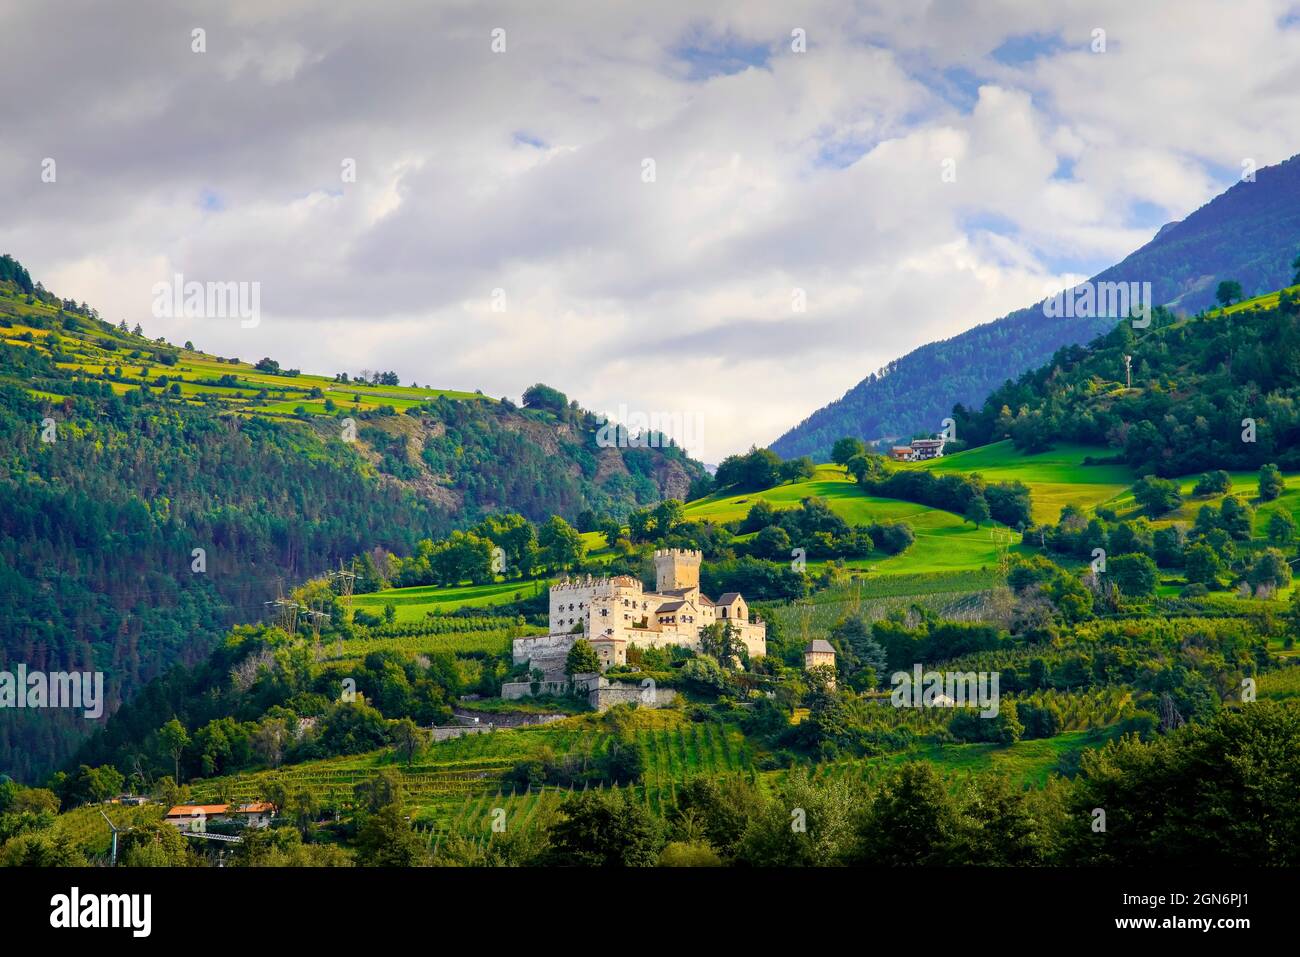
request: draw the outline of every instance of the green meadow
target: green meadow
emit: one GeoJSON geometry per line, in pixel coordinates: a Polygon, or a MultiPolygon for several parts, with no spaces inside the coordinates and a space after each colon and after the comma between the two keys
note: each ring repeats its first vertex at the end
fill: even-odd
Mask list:
{"type": "Polygon", "coordinates": [[[389,589],[355,596],[353,600],[355,607],[381,616],[386,605],[393,605],[398,623],[421,621],[431,612],[450,612],[465,607],[485,607],[512,602],[530,597],[549,587],[549,580],[537,580],[528,581],[510,581],[487,584],[449,587],[431,586],[415,586],[389,589]]]}
{"type": "Polygon", "coordinates": [[[1063,444],[1050,451],[1031,455],[1023,455],[1015,451],[1009,439],[993,444],[905,467],[919,468],[940,474],[956,472],[981,474],[989,481],[1021,481],[1031,488],[1034,521],[1039,522],[1055,522],[1064,506],[1073,504],[1087,510],[1108,502],[1125,492],[1139,478],[1125,465],[1084,465],[1083,461],[1087,456],[1103,457],[1113,453],[1109,450],[1083,446],[1063,444]]]}
{"type": "MultiPolygon", "coordinates": [[[[120,366],[124,381],[109,381],[112,391],[122,394],[145,384],[155,387],[159,377],[166,376],[166,388],[177,382],[183,399],[192,404],[214,404],[241,416],[256,415],[274,419],[295,416],[300,408],[310,415],[333,415],[375,410],[387,405],[401,412],[440,397],[494,401],[474,392],[410,386],[336,382],[332,376],[308,374],[280,375],[257,370],[253,362],[225,359],[192,349],[179,349],[174,366],[158,361],[155,353],[140,348],[140,342],[85,321],[73,331],[41,328],[41,324],[58,320],[59,309],[38,300],[28,304],[22,296],[0,293],[0,320],[10,324],[0,327],[0,339],[13,345],[31,347],[50,357],[58,347],[58,368],[80,373],[89,379],[109,380],[120,366]],[[232,377],[233,384],[217,385],[224,377],[232,377]],[[326,399],[334,401],[335,410],[325,409],[326,399]]],[[[33,396],[58,402],[66,397],[59,394],[28,389],[33,396]]]]}
{"type": "Polygon", "coordinates": [[[957,515],[902,500],[866,496],[839,465],[819,465],[812,479],[753,493],[712,495],[686,505],[685,519],[727,522],[744,518],[756,500],[766,500],[777,508],[795,508],[802,499],[814,496],[824,498],[830,507],[850,524],[905,521],[913,527],[917,541],[901,555],[848,561],[848,566],[886,574],[909,574],[997,567],[1001,548],[1019,541],[1015,532],[994,525],[977,528],[957,515]]]}

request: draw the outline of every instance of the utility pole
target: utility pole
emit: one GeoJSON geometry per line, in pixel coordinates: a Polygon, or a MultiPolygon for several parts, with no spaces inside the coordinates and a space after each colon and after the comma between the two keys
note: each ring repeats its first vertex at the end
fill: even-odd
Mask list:
{"type": "Polygon", "coordinates": [[[305,612],[310,619],[313,633],[313,647],[318,661],[320,657],[320,633],[322,620],[329,623],[331,616],[313,607],[305,612]]]}
{"type": "Polygon", "coordinates": [[[340,567],[338,571],[330,573],[327,577],[332,581],[338,581],[338,592],[344,603],[345,608],[350,610],[353,596],[356,574],[348,570],[343,570],[340,558],[340,567]]]}
{"type": "Polygon", "coordinates": [[[1126,388],[1131,388],[1131,371],[1132,355],[1124,355],[1124,359],[1126,370],[1126,388]]]}
{"type": "Polygon", "coordinates": [[[280,624],[287,633],[291,635],[296,634],[296,629],[298,613],[301,607],[296,601],[284,598],[282,586],[277,584],[277,600],[264,602],[265,605],[274,607],[279,616],[280,624]]]}
{"type": "Polygon", "coordinates": [[[117,863],[118,851],[118,830],[102,809],[97,809],[108,824],[111,831],[111,866],[115,867],[117,863]]]}

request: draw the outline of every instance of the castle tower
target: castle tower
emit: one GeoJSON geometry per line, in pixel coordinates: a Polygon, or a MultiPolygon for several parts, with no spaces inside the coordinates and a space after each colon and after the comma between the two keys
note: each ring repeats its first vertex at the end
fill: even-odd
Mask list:
{"type": "Polygon", "coordinates": [[[698,589],[701,558],[701,552],[693,550],[664,549],[655,551],[654,560],[656,575],[656,592],[662,593],[666,591],[685,589],[698,589]]]}

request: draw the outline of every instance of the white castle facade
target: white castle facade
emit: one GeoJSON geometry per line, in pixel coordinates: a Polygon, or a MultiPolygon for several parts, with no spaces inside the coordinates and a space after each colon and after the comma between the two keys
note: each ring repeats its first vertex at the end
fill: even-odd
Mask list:
{"type": "Polygon", "coordinates": [[[716,622],[728,622],[752,658],[766,654],[766,624],[750,620],[748,605],[739,593],[725,593],[715,601],[702,594],[699,587],[700,552],[674,549],[655,552],[656,590],[647,592],[638,578],[627,576],[600,578],[566,579],[551,586],[548,635],[513,639],[513,659],[516,664],[528,662],[531,669],[541,669],[549,678],[563,674],[567,653],[578,638],[586,638],[599,655],[602,669],[625,663],[628,647],[653,648],[679,646],[699,651],[701,631],[716,622]]]}

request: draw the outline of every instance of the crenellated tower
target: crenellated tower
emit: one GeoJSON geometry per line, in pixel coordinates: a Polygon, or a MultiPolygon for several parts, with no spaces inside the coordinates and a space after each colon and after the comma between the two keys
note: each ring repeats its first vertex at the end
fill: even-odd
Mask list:
{"type": "Polygon", "coordinates": [[[664,549],[655,551],[654,562],[656,573],[656,592],[662,593],[682,589],[698,589],[700,580],[701,552],[697,550],[664,549]]]}

